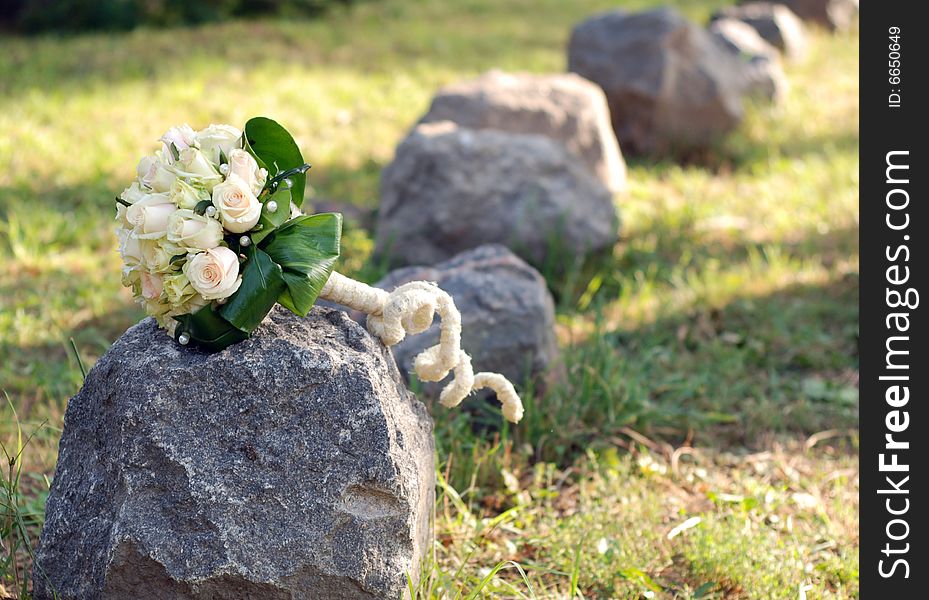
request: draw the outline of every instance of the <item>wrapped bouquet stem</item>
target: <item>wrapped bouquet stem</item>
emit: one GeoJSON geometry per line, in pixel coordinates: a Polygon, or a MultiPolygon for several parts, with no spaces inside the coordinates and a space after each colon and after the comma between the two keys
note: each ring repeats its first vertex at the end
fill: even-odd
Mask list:
{"type": "Polygon", "coordinates": [[[512,384],[498,373],[473,373],[470,356],[461,349],[461,317],[450,296],[430,282],[411,282],[389,293],[353,280],[332,270],[340,254],[341,215],[333,213],[305,215],[301,212],[308,166],[291,135],[275,121],[259,116],[248,121],[243,131],[229,125],[212,125],[198,132],[186,125],[172,128],[161,139],[161,149],[139,161],[137,179],[116,198],[120,252],[124,262],[122,280],[150,315],[180,344],[217,352],[249,337],[276,303],[304,317],[319,297],[368,313],[368,329],[388,346],[429,328],[436,314],[441,318],[440,343],[416,356],[413,369],[424,381],[440,381],[453,373],[439,400],[445,407],[457,406],[473,389],[490,388],[496,393],[508,421],[518,422],[524,411],[512,384]]]}
{"type": "Polygon", "coordinates": [[[501,403],[504,417],[512,422],[518,422],[523,416],[522,403],[512,384],[500,374],[489,372],[473,373],[470,356],[461,348],[461,317],[451,297],[434,283],[419,281],[407,283],[390,293],[377,289],[333,271],[321,291],[322,298],[368,314],[367,328],[389,346],[397,344],[408,334],[422,333],[430,327],[437,312],[441,316],[439,345],[428,348],[414,359],[414,370],[422,381],[441,381],[453,370],[454,378],[440,393],[440,403],[447,407],[457,406],[470,392],[485,388],[493,390],[501,403]]]}

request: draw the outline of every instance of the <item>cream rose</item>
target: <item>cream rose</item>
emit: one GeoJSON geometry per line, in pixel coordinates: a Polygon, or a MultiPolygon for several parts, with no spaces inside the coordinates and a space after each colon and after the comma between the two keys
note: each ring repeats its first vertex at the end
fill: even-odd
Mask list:
{"type": "Polygon", "coordinates": [[[223,230],[221,225],[217,220],[197,214],[193,211],[188,209],[181,209],[174,212],[169,218],[167,226],[167,237],[168,241],[190,250],[206,250],[218,246],[223,237],[223,230]]]}
{"type": "Polygon", "coordinates": [[[143,271],[140,276],[141,282],[141,293],[142,297],[148,300],[152,300],[156,299],[161,295],[163,287],[163,279],[162,275],[155,273],[151,273],[143,271]]]}
{"type": "Polygon", "coordinates": [[[168,164],[173,164],[174,160],[174,154],[171,145],[179,152],[195,145],[196,133],[189,125],[185,124],[184,125],[172,127],[159,139],[163,144],[163,150],[165,159],[168,164]]]}
{"type": "Polygon", "coordinates": [[[246,182],[236,174],[230,173],[225,181],[214,188],[212,194],[212,201],[220,215],[225,229],[234,233],[244,233],[256,225],[260,217],[262,206],[246,182]]]}
{"type": "Polygon", "coordinates": [[[195,148],[188,148],[180,151],[180,159],[175,163],[174,167],[178,175],[198,184],[207,190],[212,190],[213,187],[223,179],[216,168],[202,152],[195,148]]]}
{"type": "Polygon", "coordinates": [[[142,249],[140,241],[130,230],[120,228],[116,231],[120,241],[119,252],[124,263],[129,267],[135,267],[140,265],[142,260],[142,249]]]}
{"type": "Polygon", "coordinates": [[[139,182],[133,182],[119,195],[120,199],[131,205],[144,198],[149,193],[141,188],[139,182]]]}
{"type": "Polygon", "coordinates": [[[210,200],[210,195],[204,190],[200,190],[187,183],[182,178],[177,178],[174,182],[170,191],[171,200],[181,209],[192,209],[201,201],[206,200],[210,200]]]}
{"type": "Polygon", "coordinates": [[[163,237],[166,232],[169,216],[178,209],[165,192],[147,195],[127,208],[125,218],[127,223],[134,228],[136,236],[140,239],[153,239],[163,237]]]}
{"type": "Polygon", "coordinates": [[[227,155],[229,160],[229,175],[234,174],[241,178],[249,187],[253,194],[257,196],[262,191],[267,179],[267,171],[260,168],[252,155],[244,150],[238,149],[234,149],[227,155]]]}
{"type": "Polygon", "coordinates": [[[173,274],[164,276],[163,281],[163,288],[168,302],[173,306],[182,306],[194,297],[198,295],[191,285],[187,277],[183,272],[173,274]]]}
{"type": "Polygon", "coordinates": [[[149,155],[142,158],[137,167],[137,173],[140,183],[149,189],[155,192],[164,192],[169,191],[174,181],[175,176],[160,159],[157,155],[149,155]]]}
{"type": "Polygon", "coordinates": [[[239,274],[239,264],[237,254],[228,248],[220,246],[195,255],[189,258],[184,266],[183,271],[193,288],[206,300],[216,300],[229,297],[239,288],[241,281],[239,274]]]}
{"type": "Polygon", "coordinates": [[[221,124],[220,125],[212,124],[211,125],[196,133],[196,140],[201,150],[211,162],[218,165],[220,162],[220,152],[224,153],[228,158],[233,149],[241,147],[241,142],[242,132],[233,126],[221,124]]]}
{"type": "Polygon", "coordinates": [[[163,273],[171,271],[172,266],[170,262],[174,255],[154,240],[140,240],[142,258],[141,263],[144,268],[152,273],[163,273]]]}

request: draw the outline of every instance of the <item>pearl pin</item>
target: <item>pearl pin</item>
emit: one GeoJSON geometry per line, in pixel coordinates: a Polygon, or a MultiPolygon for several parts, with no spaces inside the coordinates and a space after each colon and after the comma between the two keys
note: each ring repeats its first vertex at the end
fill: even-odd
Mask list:
{"type": "Polygon", "coordinates": [[[249,236],[245,235],[243,235],[242,237],[241,235],[239,242],[240,246],[244,247],[248,247],[251,243],[251,240],[249,236]]]}
{"type": "Polygon", "coordinates": [[[209,217],[213,217],[215,216],[217,211],[215,207],[216,206],[208,206],[205,210],[205,215],[209,217]]]}
{"type": "Polygon", "coordinates": [[[187,345],[190,341],[190,337],[188,333],[184,332],[185,333],[181,333],[178,337],[178,342],[182,345],[187,345]]]}
{"type": "Polygon", "coordinates": [[[228,164],[222,164],[219,169],[222,174],[224,175],[228,174],[230,168],[228,164]]]}
{"type": "Polygon", "coordinates": [[[278,206],[276,202],[277,201],[271,200],[266,203],[266,209],[269,213],[273,213],[277,211],[278,207],[278,206]]]}

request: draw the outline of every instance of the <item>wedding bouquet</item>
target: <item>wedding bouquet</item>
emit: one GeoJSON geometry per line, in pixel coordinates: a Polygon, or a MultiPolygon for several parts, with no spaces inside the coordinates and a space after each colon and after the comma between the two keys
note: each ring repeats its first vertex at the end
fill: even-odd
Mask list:
{"type": "Polygon", "coordinates": [[[328,279],[340,251],[341,215],[330,213],[307,216],[300,213],[308,168],[296,143],[282,125],[261,116],[248,120],[243,131],[229,125],[211,125],[197,132],[187,125],[173,127],[160,138],[161,149],[141,159],[137,169],[138,178],[116,198],[120,253],[124,262],[122,281],[165,330],[182,344],[192,344],[215,351],[247,338],[277,302],[304,317],[328,279]]]}
{"type": "Polygon", "coordinates": [[[496,372],[473,373],[470,356],[461,349],[461,317],[451,297],[431,282],[410,282],[389,293],[343,276],[332,269],[340,253],[341,214],[301,214],[308,168],[296,143],[285,129],[270,118],[250,118],[242,131],[230,125],[212,125],[197,132],[187,125],[172,128],[160,138],[161,149],[139,161],[136,180],[116,198],[120,253],[124,262],[121,279],[147,311],[179,343],[217,352],[249,337],[276,303],[304,317],[319,296],[367,314],[367,328],[387,346],[398,344],[408,334],[422,333],[432,325],[436,313],[441,317],[439,343],[418,354],[413,369],[423,381],[440,381],[453,372],[455,377],[442,390],[439,401],[446,406],[456,406],[475,389],[493,389],[508,420],[518,422],[524,413],[522,403],[511,382],[496,372]]]}

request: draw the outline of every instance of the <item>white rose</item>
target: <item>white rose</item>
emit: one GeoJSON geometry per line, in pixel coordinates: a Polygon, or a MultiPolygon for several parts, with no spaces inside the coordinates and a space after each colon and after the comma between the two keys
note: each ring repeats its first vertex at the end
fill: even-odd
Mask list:
{"type": "Polygon", "coordinates": [[[173,144],[176,149],[179,152],[195,145],[196,133],[189,125],[185,124],[184,125],[172,127],[159,139],[163,144],[163,151],[167,164],[173,164],[174,160],[174,154],[171,145],[173,144]]]}
{"type": "Polygon", "coordinates": [[[141,239],[153,239],[165,236],[169,216],[178,209],[166,193],[160,193],[147,195],[127,208],[125,217],[128,224],[133,227],[136,235],[141,239]]]}
{"type": "Polygon", "coordinates": [[[157,155],[147,155],[141,159],[137,167],[137,175],[142,185],[155,192],[165,192],[169,190],[174,181],[175,176],[160,159],[157,155]]]}
{"type": "Polygon", "coordinates": [[[187,209],[192,209],[201,201],[211,199],[207,191],[199,190],[187,183],[182,178],[176,178],[170,191],[171,200],[176,204],[178,208],[187,209]]]}
{"type": "Polygon", "coordinates": [[[205,250],[213,248],[219,245],[223,237],[223,229],[220,223],[215,219],[196,214],[193,210],[182,209],[176,211],[169,217],[167,228],[167,237],[168,241],[190,250],[205,250]]]}
{"type": "Polygon", "coordinates": [[[117,232],[120,241],[119,252],[123,261],[127,266],[132,267],[140,265],[142,260],[142,247],[139,239],[129,230],[120,228],[117,232]]]}
{"type": "Polygon", "coordinates": [[[260,169],[256,161],[252,155],[245,150],[235,149],[228,154],[229,162],[229,175],[234,174],[241,178],[249,187],[253,194],[257,196],[263,189],[267,179],[267,171],[264,169],[260,169]]]}
{"type": "MultiPolygon", "coordinates": [[[[120,200],[127,204],[132,205],[146,196],[147,192],[143,190],[138,182],[134,182],[119,195],[120,200]]],[[[126,217],[126,211],[127,207],[124,203],[117,202],[116,210],[117,209],[116,219],[123,227],[131,227],[126,217]]]]}
{"type": "Polygon", "coordinates": [[[188,148],[180,152],[180,159],[175,163],[174,168],[177,174],[190,180],[200,185],[207,190],[212,190],[213,187],[222,180],[222,177],[214,166],[204,154],[199,150],[195,148],[188,148]]]}
{"type": "Polygon", "coordinates": [[[164,304],[157,300],[146,303],[146,309],[149,310],[149,304],[151,304],[151,312],[149,312],[156,320],[161,327],[165,329],[169,336],[174,337],[178,323],[173,317],[177,315],[191,314],[196,312],[208,304],[209,302],[194,292],[183,304],[177,305],[164,304]]]}
{"type": "Polygon", "coordinates": [[[192,286],[204,299],[213,300],[226,298],[233,294],[239,287],[241,283],[238,258],[234,252],[228,248],[220,246],[195,255],[189,259],[184,266],[183,270],[192,286]]]}
{"type": "Polygon", "coordinates": [[[163,279],[162,275],[155,273],[151,273],[143,271],[141,274],[141,293],[142,297],[148,300],[152,300],[160,297],[163,287],[163,279]]]}
{"type": "Polygon", "coordinates": [[[158,297],[151,299],[144,299],[144,305],[147,314],[156,318],[161,323],[159,317],[167,315],[171,308],[169,304],[162,302],[158,297]]]}
{"type": "Polygon", "coordinates": [[[195,292],[184,303],[173,308],[170,313],[172,315],[180,315],[194,313],[208,305],[210,301],[204,298],[199,294],[195,292]]]}
{"type": "Polygon", "coordinates": [[[241,142],[242,132],[238,129],[230,125],[219,124],[221,125],[211,124],[210,126],[196,133],[196,140],[202,151],[213,163],[218,165],[220,162],[220,150],[228,157],[233,149],[241,147],[241,142]]]}
{"type": "Polygon", "coordinates": [[[246,182],[236,174],[230,173],[225,182],[218,185],[213,189],[212,200],[222,220],[224,228],[233,233],[244,233],[256,225],[260,217],[262,206],[246,182]]]}
{"type": "Polygon", "coordinates": [[[173,306],[180,306],[185,304],[195,296],[199,296],[190,283],[183,271],[170,275],[166,275],[163,279],[163,288],[168,302],[173,306]]]}
{"type": "Polygon", "coordinates": [[[142,199],[149,193],[142,189],[138,182],[132,182],[118,197],[129,204],[133,204],[142,199]]]}
{"type": "Polygon", "coordinates": [[[121,281],[123,286],[126,287],[132,288],[133,295],[137,296],[141,294],[141,286],[140,277],[141,271],[140,267],[131,267],[125,266],[121,272],[121,281]]]}
{"type": "Polygon", "coordinates": [[[152,273],[163,273],[171,271],[172,267],[170,260],[175,256],[169,252],[161,245],[153,240],[141,240],[141,263],[146,269],[152,273]]]}

